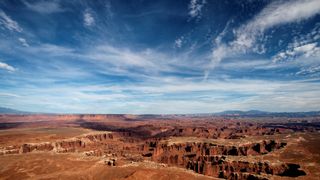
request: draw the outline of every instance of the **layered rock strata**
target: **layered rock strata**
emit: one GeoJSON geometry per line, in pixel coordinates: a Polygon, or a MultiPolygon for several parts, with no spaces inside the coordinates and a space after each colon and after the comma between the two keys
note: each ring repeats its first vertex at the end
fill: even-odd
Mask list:
{"type": "Polygon", "coordinates": [[[54,142],[31,143],[26,143],[19,146],[10,146],[0,149],[0,155],[11,154],[28,153],[36,151],[53,151],[58,153],[73,152],[77,151],[78,150],[84,149],[88,146],[94,145],[94,144],[98,142],[102,142],[109,139],[113,139],[113,134],[107,132],[105,133],[89,134],[73,138],[58,141],[54,142]]]}

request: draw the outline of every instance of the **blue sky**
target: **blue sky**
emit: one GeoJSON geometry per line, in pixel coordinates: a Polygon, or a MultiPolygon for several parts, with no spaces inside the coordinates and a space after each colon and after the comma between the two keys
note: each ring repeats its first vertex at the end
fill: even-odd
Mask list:
{"type": "Polygon", "coordinates": [[[82,1],[78,0],[62,1],[1,0],[0,5],[0,106],[35,112],[80,113],[133,113],[137,114],[148,113],[202,113],[236,109],[243,110],[256,109],[270,111],[305,111],[320,110],[320,0],[271,1],[267,0],[227,0],[223,1],[213,0],[183,0],[171,1],[128,0],[82,1]]]}

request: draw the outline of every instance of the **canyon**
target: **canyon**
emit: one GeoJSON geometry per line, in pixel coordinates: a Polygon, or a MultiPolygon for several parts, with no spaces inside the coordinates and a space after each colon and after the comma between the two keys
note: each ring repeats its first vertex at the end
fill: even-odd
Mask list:
{"type": "Polygon", "coordinates": [[[4,162],[0,167],[0,179],[33,178],[41,178],[55,179],[54,174],[61,172],[62,178],[85,179],[160,179],[212,179],[286,179],[290,178],[315,179],[319,178],[320,156],[318,145],[320,140],[319,135],[319,117],[293,118],[241,118],[217,116],[139,115],[47,115],[43,114],[13,115],[1,114],[0,119],[0,161],[4,162]],[[37,166],[40,170],[36,171],[25,163],[26,161],[37,166]],[[50,164],[37,164],[43,161],[50,161],[50,164]],[[90,171],[90,176],[84,175],[85,171],[90,171]],[[42,170],[46,173],[39,174],[42,170]],[[59,161],[55,159],[64,159],[59,161]]]}

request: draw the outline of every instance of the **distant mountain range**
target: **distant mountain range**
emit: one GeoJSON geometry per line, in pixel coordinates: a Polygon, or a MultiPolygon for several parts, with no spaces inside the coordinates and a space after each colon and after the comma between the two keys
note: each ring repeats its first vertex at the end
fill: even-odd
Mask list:
{"type": "Polygon", "coordinates": [[[220,115],[256,115],[269,114],[270,112],[255,110],[244,111],[236,110],[227,110],[229,111],[225,111],[216,113],[213,114],[220,115]]]}
{"type": "Polygon", "coordinates": [[[214,113],[214,115],[222,116],[237,117],[307,117],[316,116],[320,116],[320,111],[299,112],[270,112],[255,110],[243,111],[235,110],[231,110],[229,111],[225,111],[217,113],[214,113]]]}
{"type": "Polygon", "coordinates": [[[26,112],[22,111],[9,108],[1,107],[0,108],[0,114],[30,114],[30,112],[26,112]]]}
{"type": "MultiPolygon", "coordinates": [[[[320,111],[299,112],[271,112],[256,110],[243,111],[237,110],[227,110],[229,111],[225,111],[216,113],[210,113],[190,114],[178,114],[166,115],[146,114],[142,114],[141,118],[146,118],[150,117],[155,118],[161,116],[186,116],[190,117],[195,116],[213,116],[234,117],[305,117],[320,116],[320,111]]],[[[2,107],[0,107],[0,114],[33,114],[33,112],[30,112],[22,111],[14,109],[2,107]]],[[[42,113],[44,114],[51,114],[49,113],[42,113]]],[[[42,114],[41,113],[37,113],[40,114],[42,114]]]]}

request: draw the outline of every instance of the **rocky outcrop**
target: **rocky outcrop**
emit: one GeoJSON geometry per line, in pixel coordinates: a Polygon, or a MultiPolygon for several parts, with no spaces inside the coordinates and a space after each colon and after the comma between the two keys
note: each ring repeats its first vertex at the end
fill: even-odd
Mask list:
{"type": "Polygon", "coordinates": [[[54,149],[54,145],[51,143],[30,143],[26,144],[23,144],[20,148],[19,153],[26,153],[34,151],[52,151],[54,149]]]}
{"type": "Polygon", "coordinates": [[[93,150],[89,151],[85,151],[84,154],[84,155],[89,156],[103,156],[104,152],[103,154],[103,151],[99,150],[93,150]]]}
{"type": "Polygon", "coordinates": [[[18,154],[19,152],[20,151],[18,146],[9,146],[5,147],[1,149],[0,150],[0,155],[11,154],[18,154]]]}
{"type": "Polygon", "coordinates": [[[266,177],[258,176],[262,174],[279,175],[287,176],[289,174],[302,175],[305,173],[301,170],[299,170],[299,165],[292,165],[284,163],[272,164],[268,162],[259,162],[237,161],[228,159],[227,156],[237,156],[262,155],[284,147],[287,143],[280,142],[273,140],[267,140],[255,143],[245,144],[237,146],[223,145],[219,145],[211,143],[184,143],[169,145],[165,144],[161,144],[157,141],[146,142],[143,148],[145,158],[150,156],[153,161],[190,169],[198,173],[210,176],[228,179],[266,179],[266,177]]]}
{"type": "Polygon", "coordinates": [[[113,139],[113,135],[112,134],[107,132],[108,133],[105,133],[89,134],[73,138],[63,140],[54,142],[32,143],[26,143],[20,146],[11,146],[0,149],[0,155],[11,154],[28,153],[36,151],[40,151],[44,152],[53,151],[58,153],[75,152],[79,150],[84,149],[88,146],[91,146],[109,139],[113,139]]]}
{"type": "Polygon", "coordinates": [[[109,158],[109,157],[105,159],[104,162],[106,165],[111,166],[116,166],[116,164],[117,158],[109,158]]]}
{"type": "Polygon", "coordinates": [[[256,125],[248,124],[248,126],[243,126],[242,127],[240,123],[238,124],[231,124],[231,126],[230,127],[226,126],[218,127],[177,127],[158,134],[154,137],[173,137],[171,136],[178,137],[195,137],[208,138],[215,139],[219,138],[230,139],[239,139],[244,137],[247,135],[272,135],[278,133],[282,133],[278,130],[280,129],[273,128],[269,128],[261,127],[260,125],[256,125]]]}
{"type": "Polygon", "coordinates": [[[150,143],[145,145],[150,147],[144,147],[144,150],[153,150],[153,156],[152,156],[154,160],[158,160],[159,156],[161,158],[165,156],[172,156],[179,155],[179,162],[181,162],[184,156],[190,157],[191,156],[197,157],[207,155],[205,156],[220,155],[245,156],[254,155],[266,154],[274,150],[282,148],[286,145],[286,143],[278,142],[274,140],[267,140],[256,143],[245,144],[238,146],[223,145],[219,145],[211,143],[188,143],[174,144],[170,146],[163,144],[158,145],[150,143]]]}
{"type": "Polygon", "coordinates": [[[227,160],[226,156],[201,156],[195,160],[191,160],[184,164],[184,168],[190,169],[198,173],[215,177],[223,178],[228,179],[247,179],[251,175],[257,175],[266,174],[275,175],[288,176],[287,172],[291,172],[291,174],[302,175],[306,174],[301,170],[299,170],[300,165],[295,165],[283,163],[272,164],[268,162],[259,162],[237,161],[233,161],[227,160]],[[295,168],[291,167],[295,166],[295,168]]]}

